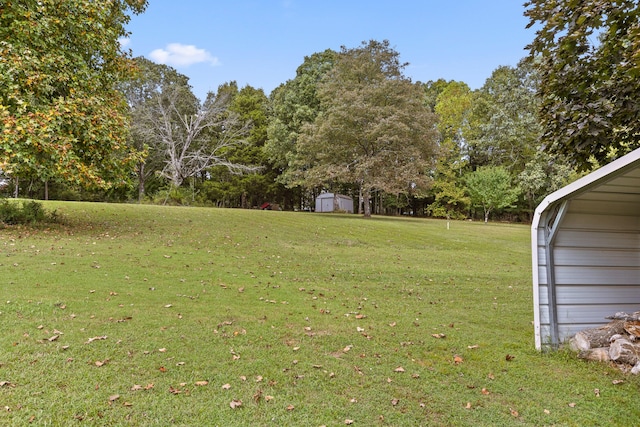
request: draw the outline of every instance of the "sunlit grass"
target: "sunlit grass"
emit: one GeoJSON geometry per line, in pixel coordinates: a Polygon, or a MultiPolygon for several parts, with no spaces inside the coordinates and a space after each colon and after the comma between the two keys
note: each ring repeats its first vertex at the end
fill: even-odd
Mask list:
{"type": "Polygon", "coordinates": [[[0,327],[0,425],[343,425],[351,419],[354,425],[620,425],[640,415],[635,396],[640,381],[600,364],[585,363],[564,352],[543,354],[534,351],[529,228],[523,225],[452,222],[405,218],[361,218],[357,216],[282,212],[47,202],[47,209],[56,209],[64,224],[33,228],[19,227],[0,229],[0,327]],[[231,401],[243,403],[232,409],[231,401]],[[613,379],[626,380],[613,386],[613,379]]]}

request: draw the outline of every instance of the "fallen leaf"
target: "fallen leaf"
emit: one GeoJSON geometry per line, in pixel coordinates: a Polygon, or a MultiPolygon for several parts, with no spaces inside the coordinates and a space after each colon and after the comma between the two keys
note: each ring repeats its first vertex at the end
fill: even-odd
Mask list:
{"type": "Polygon", "coordinates": [[[544,411],[543,412],[548,415],[550,414],[550,411],[548,409],[544,409],[544,411]]]}
{"type": "Polygon", "coordinates": [[[161,348],[157,351],[161,352],[165,352],[168,350],[165,348],[161,348]]]}
{"type": "Polygon", "coordinates": [[[455,355],[454,358],[454,364],[458,365],[459,364],[463,362],[463,358],[461,356],[457,355],[455,355]]]}
{"type": "Polygon", "coordinates": [[[160,372],[165,372],[168,370],[163,366],[162,365],[159,369],[160,372]]]}
{"type": "Polygon", "coordinates": [[[87,344],[88,344],[94,341],[99,340],[106,340],[108,338],[105,334],[105,336],[98,336],[90,338],[84,343],[87,344]]]}
{"type": "Polygon", "coordinates": [[[274,397],[270,395],[266,395],[264,398],[265,401],[268,402],[274,399],[274,397]]]}
{"type": "Polygon", "coordinates": [[[505,356],[505,360],[507,361],[511,361],[516,358],[515,357],[515,356],[508,354],[505,356]]]}
{"type": "Polygon", "coordinates": [[[366,316],[362,314],[358,314],[354,317],[357,319],[362,319],[366,318],[366,316]]]}
{"type": "Polygon", "coordinates": [[[128,407],[132,407],[133,405],[132,403],[128,402],[123,402],[123,406],[128,407]]]}
{"type": "Polygon", "coordinates": [[[475,349],[479,348],[479,345],[470,345],[466,348],[471,349],[475,349]]]}
{"type": "Polygon", "coordinates": [[[235,409],[242,406],[242,401],[240,400],[235,400],[235,399],[230,402],[230,407],[233,409],[235,409]]]}
{"type": "Polygon", "coordinates": [[[574,402],[572,402],[568,404],[569,407],[574,408],[576,405],[576,403],[574,402]]]}
{"type": "Polygon", "coordinates": [[[208,385],[208,381],[204,380],[202,381],[196,381],[195,384],[197,386],[204,386],[208,385]]]}
{"type": "Polygon", "coordinates": [[[397,322],[393,322],[388,325],[391,327],[395,327],[397,324],[397,322]]]}
{"type": "Polygon", "coordinates": [[[400,366],[395,369],[394,368],[394,372],[402,373],[406,371],[405,370],[402,366],[400,366]]]}
{"type": "Polygon", "coordinates": [[[263,378],[261,375],[257,375],[255,379],[255,382],[262,382],[263,378]]]}
{"type": "Polygon", "coordinates": [[[226,384],[224,384],[221,388],[225,390],[229,390],[231,387],[232,386],[228,383],[226,384]]]}
{"type": "Polygon", "coordinates": [[[399,402],[399,399],[392,399],[391,403],[392,405],[393,406],[397,406],[399,402]]]}
{"type": "Polygon", "coordinates": [[[154,384],[152,383],[151,383],[144,387],[145,390],[149,390],[154,388],[154,384]]]}
{"type": "Polygon", "coordinates": [[[344,425],[352,425],[354,422],[354,420],[349,419],[345,419],[344,423],[346,424],[344,425]]]}
{"type": "Polygon", "coordinates": [[[486,388],[482,388],[481,393],[484,395],[489,395],[490,393],[486,388]]]}
{"type": "Polygon", "coordinates": [[[438,333],[436,334],[432,334],[431,336],[437,339],[445,338],[447,336],[443,333],[438,333]]]}
{"type": "Polygon", "coordinates": [[[59,335],[54,335],[51,337],[47,339],[49,340],[47,341],[52,342],[58,339],[59,337],[59,335]]]}
{"type": "Polygon", "coordinates": [[[293,411],[295,408],[295,406],[290,404],[290,406],[289,404],[286,408],[287,411],[293,411]]]}
{"type": "Polygon", "coordinates": [[[183,392],[182,391],[178,389],[171,386],[169,388],[169,392],[175,395],[175,394],[179,394],[183,392]]]}
{"type": "Polygon", "coordinates": [[[518,411],[514,410],[510,408],[510,411],[511,415],[515,417],[519,417],[519,415],[518,411]]]}
{"type": "Polygon", "coordinates": [[[112,402],[113,402],[119,399],[120,397],[120,395],[116,394],[115,395],[111,395],[109,398],[109,401],[112,402]]]}
{"type": "Polygon", "coordinates": [[[594,393],[596,397],[600,397],[600,391],[597,387],[595,390],[594,388],[594,393]]]}
{"type": "Polygon", "coordinates": [[[616,385],[624,383],[624,380],[613,380],[612,383],[614,385],[616,385]]]}
{"type": "Polygon", "coordinates": [[[467,402],[466,407],[465,405],[465,409],[471,409],[472,407],[470,402],[467,402]]]}

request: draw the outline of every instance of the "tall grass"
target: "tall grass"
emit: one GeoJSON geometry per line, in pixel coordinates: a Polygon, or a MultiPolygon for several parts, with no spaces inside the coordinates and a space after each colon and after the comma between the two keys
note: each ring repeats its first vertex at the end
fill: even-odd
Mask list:
{"type": "Polygon", "coordinates": [[[636,397],[639,381],[605,365],[586,363],[565,352],[541,353],[534,351],[529,229],[522,225],[451,222],[405,218],[364,218],[348,215],[99,204],[46,202],[45,207],[56,211],[63,224],[41,227],[14,226],[0,230],[0,425],[179,425],[183,426],[306,425],[428,425],[445,426],[512,425],[627,425],[640,415],[636,397]]]}

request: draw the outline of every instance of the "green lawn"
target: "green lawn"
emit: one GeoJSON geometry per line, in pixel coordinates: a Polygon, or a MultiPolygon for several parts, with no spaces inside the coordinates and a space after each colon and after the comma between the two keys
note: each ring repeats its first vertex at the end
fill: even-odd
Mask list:
{"type": "Polygon", "coordinates": [[[351,215],[79,203],[45,202],[47,209],[56,209],[64,222],[52,226],[0,228],[0,425],[163,426],[338,426],[351,423],[359,426],[630,425],[640,416],[637,395],[640,381],[603,364],[585,362],[566,352],[538,353],[534,348],[529,227],[522,225],[451,222],[421,219],[377,217],[370,220],[351,215]]]}

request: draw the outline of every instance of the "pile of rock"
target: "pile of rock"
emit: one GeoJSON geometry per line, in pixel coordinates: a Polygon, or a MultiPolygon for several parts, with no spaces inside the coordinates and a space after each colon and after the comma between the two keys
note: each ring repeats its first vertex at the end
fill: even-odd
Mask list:
{"type": "Polygon", "coordinates": [[[579,358],[599,361],[614,362],[620,369],[636,374],[640,374],[640,311],[630,314],[619,312],[606,318],[612,320],[607,324],[597,328],[586,329],[577,333],[569,342],[570,348],[578,353],[579,358]]]}

